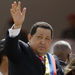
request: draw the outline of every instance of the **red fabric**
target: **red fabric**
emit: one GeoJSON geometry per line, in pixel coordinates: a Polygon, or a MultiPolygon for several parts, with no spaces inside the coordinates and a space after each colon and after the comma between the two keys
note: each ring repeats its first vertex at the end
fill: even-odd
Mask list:
{"type": "Polygon", "coordinates": [[[43,61],[43,57],[41,56],[39,56],[39,58],[42,62],[43,61]]]}

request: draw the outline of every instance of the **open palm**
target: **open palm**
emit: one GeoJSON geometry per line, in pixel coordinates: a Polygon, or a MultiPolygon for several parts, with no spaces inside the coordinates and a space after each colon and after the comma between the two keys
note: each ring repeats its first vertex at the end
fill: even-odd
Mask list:
{"type": "Polygon", "coordinates": [[[15,1],[12,5],[12,8],[10,10],[12,17],[16,28],[17,27],[21,27],[22,24],[24,20],[26,11],[26,7],[25,9],[24,7],[21,13],[21,2],[19,0],[18,5],[15,1]]]}

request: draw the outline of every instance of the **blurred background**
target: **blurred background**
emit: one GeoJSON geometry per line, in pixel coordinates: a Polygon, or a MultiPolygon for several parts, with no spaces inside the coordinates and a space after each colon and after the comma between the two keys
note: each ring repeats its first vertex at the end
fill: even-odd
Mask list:
{"type": "MultiPolygon", "coordinates": [[[[21,4],[22,8],[25,7],[27,8],[25,20],[23,24],[23,27],[22,32],[24,32],[23,34],[25,34],[25,32],[28,33],[29,33],[29,31],[32,25],[38,21],[45,21],[52,25],[54,32],[54,36],[52,44],[53,45],[56,41],[61,40],[65,40],[69,42],[71,44],[72,48],[72,57],[75,57],[75,0],[20,0],[22,4],[22,6],[21,4]]],[[[11,25],[12,27],[13,21],[11,17],[10,11],[11,5],[14,2],[12,1],[17,1],[18,3],[18,0],[0,0],[0,40],[4,39],[7,31],[9,27],[10,29],[11,25]]],[[[51,49],[52,49],[51,47],[50,51],[51,53],[51,49]]],[[[26,41],[28,41],[27,38],[26,41]]],[[[20,38],[23,39],[24,39],[24,38],[20,38]]],[[[22,36],[24,37],[24,35],[22,36]]],[[[27,37],[26,35],[25,37],[27,37]]],[[[5,58],[4,59],[5,61],[5,58]]],[[[6,67],[5,68],[6,70],[6,67]]]]}

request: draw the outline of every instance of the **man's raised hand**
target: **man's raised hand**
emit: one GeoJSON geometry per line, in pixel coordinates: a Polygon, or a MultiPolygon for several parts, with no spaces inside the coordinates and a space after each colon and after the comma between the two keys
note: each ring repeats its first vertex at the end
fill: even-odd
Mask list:
{"type": "Polygon", "coordinates": [[[23,23],[25,17],[26,9],[27,8],[23,8],[22,13],[21,10],[21,4],[20,0],[17,4],[16,1],[14,1],[13,5],[12,3],[12,8],[10,10],[13,20],[15,25],[14,24],[14,29],[20,28],[23,23]]]}

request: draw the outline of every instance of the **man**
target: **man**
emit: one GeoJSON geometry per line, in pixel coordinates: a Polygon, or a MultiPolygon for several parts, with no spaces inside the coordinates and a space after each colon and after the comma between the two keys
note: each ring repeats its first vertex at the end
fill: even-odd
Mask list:
{"type": "MultiPolygon", "coordinates": [[[[53,54],[57,64],[58,69],[62,68],[62,71],[64,71],[64,67],[66,67],[66,66],[70,61],[70,57],[72,50],[70,44],[66,41],[61,40],[56,42],[55,42],[53,46],[53,54]]],[[[60,70],[59,69],[59,71],[60,71],[60,70]]]]}
{"type": "Polygon", "coordinates": [[[22,13],[20,9],[21,9],[21,2],[18,2],[18,5],[15,1],[12,5],[12,7],[10,11],[14,21],[14,24],[8,31],[5,43],[4,49],[9,61],[9,75],[56,75],[56,70],[55,61],[53,57],[48,53],[46,52],[49,50],[50,46],[52,40],[53,30],[50,24],[49,24],[45,22],[38,22],[34,24],[30,31],[30,34],[28,36],[29,41],[28,44],[27,44],[22,41],[18,40],[18,39],[22,25],[25,17],[26,9],[25,7],[22,11],[22,13]]]}

